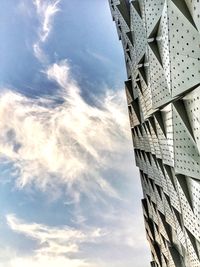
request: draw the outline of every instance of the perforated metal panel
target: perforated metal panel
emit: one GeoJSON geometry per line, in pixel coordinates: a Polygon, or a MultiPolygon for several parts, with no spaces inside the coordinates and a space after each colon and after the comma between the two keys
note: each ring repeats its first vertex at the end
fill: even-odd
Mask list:
{"type": "Polygon", "coordinates": [[[186,240],[185,233],[183,229],[182,221],[181,218],[181,214],[174,209],[173,210],[173,215],[175,223],[176,229],[177,238],[178,240],[185,250],[187,250],[186,240]]]}
{"type": "Polygon", "coordinates": [[[136,64],[138,64],[141,59],[144,55],[146,51],[146,48],[147,44],[145,28],[143,19],[140,16],[132,4],[131,6],[131,30],[133,31],[134,35],[134,42],[136,54],[136,64]]]}
{"type": "Polygon", "coordinates": [[[191,15],[198,30],[199,32],[200,30],[200,12],[199,14],[200,6],[200,1],[198,0],[185,0],[185,1],[187,5],[191,15]]]}
{"type": "Polygon", "coordinates": [[[165,1],[166,0],[146,0],[145,3],[146,21],[146,25],[147,37],[149,37],[153,31],[160,18],[162,14],[163,9],[165,1]]]}
{"type": "Polygon", "coordinates": [[[190,21],[184,15],[174,3],[170,0],[169,9],[169,21],[170,25],[169,29],[170,45],[171,72],[172,80],[172,95],[176,96],[190,89],[194,86],[198,84],[200,80],[200,34],[190,21]]]}
{"type": "Polygon", "coordinates": [[[186,177],[186,178],[188,189],[192,204],[193,212],[196,219],[196,229],[195,231],[197,240],[200,242],[200,181],[192,178],[190,177],[186,177]]]}
{"type": "Polygon", "coordinates": [[[186,230],[185,233],[186,231],[186,240],[188,249],[189,265],[189,266],[194,267],[200,267],[198,252],[196,251],[195,250],[195,249],[190,237],[190,233],[189,236],[186,230]]]}
{"type": "Polygon", "coordinates": [[[119,37],[122,41],[127,69],[128,80],[126,84],[126,90],[136,164],[140,169],[140,174],[143,191],[144,199],[142,200],[146,232],[153,258],[150,266],[157,267],[200,267],[200,0],[136,0],[130,1],[126,0],[110,1],[112,14],[117,26],[119,37]],[[128,9],[130,14],[125,13],[128,9]]]}
{"type": "MultiPolygon", "coordinates": [[[[200,134],[199,136],[200,130],[200,87],[197,88],[190,93],[188,93],[184,98],[183,96],[183,100],[187,114],[189,122],[194,139],[195,143],[196,143],[195,145],[197,148],[199,152],[200,150],[200,134]]],[[[197,165],[199,165],[200,163],[200,157],[197,161],[197,165]]]]}
{"type": "Polygon", "coordinates": [[[153,51],[153,48],[149,48],[149,56],[150,70],[151,82],[152,98],[153,104],[153,108],[156,108],[170,101],[171,97],[165,73],[163,68],[161,64],[153,51]]]}
{"type": "Polygon", "coordinates": [[[155,37],[157,42],[159,53],[161,58],[162,64],[167,82],[168,89],[169,89],[171,95],[170,73],[170,63],[169,44],[169,39],[168,20],[168,16],[167,1],[165,1],[162,12],[162,15],[159,22],[158,29],[157,33],[155,37]]]}
{"type": "Polygon", "coordinates": [[[179,195],[180,196],[181,206],[183,222],[184,225],[188,230],[190,232],[198,238],[197,229],[197,222],[196,217],[191,206],[190,201],[188,198],[191,197],[187,195],[187,189],[185,183],[187,181],[180,181],[187,178],[183,177],[182,175],[178,180],[178,184],[177,182],[179,195]]]}
{"type": "Polygon", "coordinates": [[[180,201],[176,186],[175,181],[175,176],[171,167],[167,166],[166,165],[164,169],[165,173],[166,180],[167,182],[168,194],[167,194],[170,198],[171,203],[172,207],[174,207],[180,214],[181,212],[180,201]]]}
{"type": "Polygon", "coordinates": [[[186,117],[181,117],[180,112],[183,112],[181,108],[181,111],[177,111],[182,104],[183,106],[182,102],[177,102],[175,107],[174,105],[173,110],[174,132],[174,139],[175,161],[175,171],[182,174],[187,175],[191,175],[194,177],[198,178],[200,173],[200,167],[199,163],[200,155],[193,136],[191,131],[190,130],[189,126],[190,126],[188,121],[186,117]]]}

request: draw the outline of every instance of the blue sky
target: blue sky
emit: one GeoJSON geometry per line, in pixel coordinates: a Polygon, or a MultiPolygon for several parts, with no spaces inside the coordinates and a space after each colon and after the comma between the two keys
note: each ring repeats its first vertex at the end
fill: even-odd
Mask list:
{"type": "Polygon", "coordinates": [[[142,196],[137,169],[134,165],[132,146],[123,83],[126,78],[122,49],[111,17],[107,0],[72,0],[32,0],[2,0],[1,4],[0,17],[1,28],[0,67],[0,170],[1,174],[0,195],[0,267],[46,266],[91,267],[128,267],[133,266],[144,267],[149,265],[149,254],[145,236],[140,200],[142,196]]]}

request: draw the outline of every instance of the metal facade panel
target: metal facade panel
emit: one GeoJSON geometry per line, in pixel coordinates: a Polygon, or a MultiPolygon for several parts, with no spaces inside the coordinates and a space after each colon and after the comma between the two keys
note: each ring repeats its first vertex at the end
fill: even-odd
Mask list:
{"type": "MultiPolygon", "coordinates": [[[[174,132],[174,139],[175,161],[175,169],[176,173],[179,173],[190,176],[190,175],[198,179],[200,178],[199,176],[200,170],[200,157],[198,149],[196,145],[196,143],[190,130],[188,127],[186,117],[182,118],[180,114],[174,106],[173,108],[173,112],[174,132]]],[[[178,102],[177,106],[178,107],[182,104],[178,102]]]]}
{"type": "Polygon", "coordinates": [[[147,236],[152,253],[152,258],[151,266],[162,267],[200,267],[200,0],[137,0],[129,1],[129,15],[122,9],[126,0],[109,0],[112,14],[117,26],[119,37],[122,41],[127,69],[128,80],[126,84],[126,91],[136,164],[140,169],[140,174],[144,197],[143,202],[144,219],[147,236]]]}
{"type": "Polygon", "coordinates": [[[174,132],[172,110],[172,104],[170,104],[165,107],[165,108],[161,110],[162,118],[166,134],[165,139],[166,141],[164,150],[163,155],[163,163],[165,164],[173,167],[174,165],[174,132]]]}
{"type": "Polygon", "coordinates": [[[200,1],[196,0],[185,0],[185,1],[187,5],[191,15],[198,30],[199,32],[200,30],[200,16],[199,12],[200,8],[200,1]]]}
{"type": "Polygon", "coordinates": [[[171,68],[172,88],[172,96],[176,96],[181,94],[191,89],[195,86],[199,84],[200,78],[200,35],[197,30],[172,1],[170,1],[169,16],[169,21],[170,25],[169,29],[170,49],[171,68]]]}
{"type": "MultiPolygon", "coordinates": [[[[194,139],[195,143],[196,143],[195,145],[200,153],[200,138],[199,134],[200,130],[200,87],[197,88],[190,93],[188,93],[184,98],[183,96],[183,100],[187,114],[190,125],[194,139]]],[[[199,161],[197,161],[197,164],[199,164],[199,161]]]]}
{"type": "Polygon", "coordinates": [[[145,27],[143,19],[140,16],[133,6],[132,4],[131,6],[131,29],[133,32],[135,49],[136,53],[136,62],[134,63],[138,64],[141,59],[144,55],[146,51],[147,42],[146,35],[145,27]]]}
{"type": "Polygon", "coordinates": [[[145,7],[146,21],[146,25],[147,37],[149,37],[156,26],[162,14],[163,9],[165,2],[165,0],[154,0],[148,1],[150,0],[145,0],[145,7]]]}
{"type": "Polygon", "coordinates": [[[149,60],[150,68],[151,84],[152,98],[153,104],[153,108],[155,109],[170,101],[171,97],[167,82],[166,76],[163,68],[155,54],[154,50],[153,52],[154,47],[150,47],[149,50],[149,60]]]}
{"type": "Polygon", "coordinates": [[[168,20],[168,16],[167,1],[165,1],[163,8],[162,14],[158,27],[157,35],[155,36],[156,38],[157,43],[159,51],[161,58],[164,71],[170,93],[171,95],[170,70],[170,62],[169,43],[169,39],[168,20]]]}

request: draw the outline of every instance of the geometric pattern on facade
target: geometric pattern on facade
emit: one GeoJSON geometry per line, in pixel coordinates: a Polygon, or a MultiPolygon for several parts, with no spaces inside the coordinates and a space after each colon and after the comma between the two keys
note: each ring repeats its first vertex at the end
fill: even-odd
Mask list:
{"type": "Polygon", "coordinates": [[[200,0],[137,0],[133,1],[123,0],[109,0],[112,15],[117,27],[118,34],[123,46],[128,78],[125,85],[136,163],[139,168],[144,197],[142,204],[147,238],[151,247],[152,257],[151,267],[200,267],[200,0]]]}

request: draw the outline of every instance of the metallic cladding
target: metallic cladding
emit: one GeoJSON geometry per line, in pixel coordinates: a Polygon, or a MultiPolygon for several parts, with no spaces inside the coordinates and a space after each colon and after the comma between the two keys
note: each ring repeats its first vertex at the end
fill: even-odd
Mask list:
{"type": "Polygon", "coordinates": [[[142,204],[147,238],[150,244],[152,255],[151,267],[200,267],[200,0],[138,0],[132,1],[127,5],[127,0],[109,0],[112,15],[117,27],[118,34],[123,46],[128,79],[125,83],[132,136],[134,147],[136,164],[139,168],[144,197],[142,204]]]}

